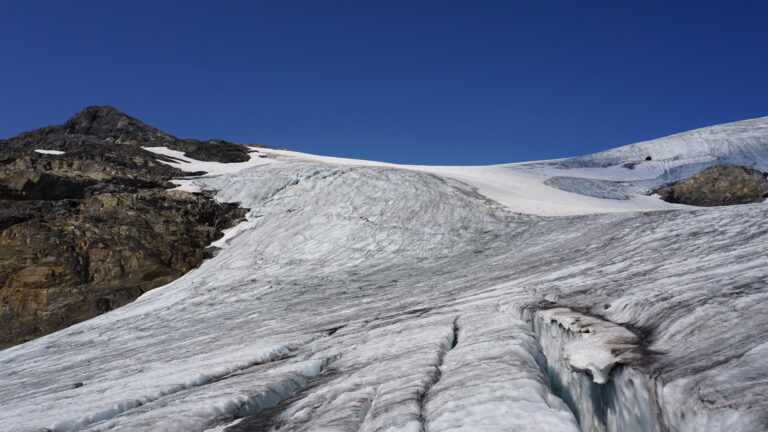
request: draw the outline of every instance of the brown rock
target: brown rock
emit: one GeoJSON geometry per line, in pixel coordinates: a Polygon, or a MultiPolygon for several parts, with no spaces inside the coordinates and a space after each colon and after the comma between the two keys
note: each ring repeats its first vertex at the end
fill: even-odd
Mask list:
{"type": "Polygon", "coordinates": [[[685,204],[697,206],[719,206],[763,202],[768,195],[768,181],[765,173],[749,168],[741,166],[731,166],[722,165],[712,167],[689,178],[661,188],[656,191],[662,199],[668,202],[685,204]]]}

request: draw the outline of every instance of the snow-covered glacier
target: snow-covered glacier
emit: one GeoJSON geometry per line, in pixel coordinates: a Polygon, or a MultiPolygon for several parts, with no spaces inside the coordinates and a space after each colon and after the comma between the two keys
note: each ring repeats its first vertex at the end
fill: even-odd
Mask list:
{"type": "Polygon", "coordinates": [[[713,127],[578,158],[483,167],[402,166],[264,149],[238,166],[199,163],[162,147],[149,150],[174,156],[176,166],[209,174],[177,181],[183,191],[216,190],[216,198],[250,208],[246,221],[231,229],[217,244],[217,253],[197,269],[119,309],[39,339],[0,352],[0,431],[469,431],[768,431],[768,227],[765,203],[702,209],[666,203],[647,191],[715,164],[732,163],[768,170],[768,118],[713,127]]]}

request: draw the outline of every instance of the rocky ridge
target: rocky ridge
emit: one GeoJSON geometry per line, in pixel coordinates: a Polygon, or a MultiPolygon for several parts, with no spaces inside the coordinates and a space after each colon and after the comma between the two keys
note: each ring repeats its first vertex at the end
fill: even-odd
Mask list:
{"type": "Polygon", "coordinates": [[[247,147],[219,140],[205,141],[179,139],[147,125],[110,107],[87,107],[61,125],[41,128],[0,142],[0,348],[5,348],[55,331],[125,304],[151,289],[166,284],[199,265],[206,256],[205,247],[221,236],[221,232],[246,214],[237,204],[218,203],[202,195],[169,190],[173,185],[170,179],[191,175],[160,162],[163,157],[143,150],[141,146],[163,146],[182,151],[192,158],[220,162],[241,162],[249,159],[247,147]]]}

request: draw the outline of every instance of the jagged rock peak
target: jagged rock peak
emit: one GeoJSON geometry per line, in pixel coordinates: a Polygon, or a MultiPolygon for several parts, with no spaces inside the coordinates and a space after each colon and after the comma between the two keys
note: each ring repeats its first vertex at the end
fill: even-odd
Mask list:
{"type": "Polygon", "coordinates": [[[177,139],[124,113],[111,106],[88,106],[69,119],[63,126],[65,133],[95,136],[102,138],[111,138],[119,142],[123,141],[144,142],[165,142],[177,139]]]}
{"type": "Polygon", "coordinates": [[[62,124],[40,128],[3,141],[3,151],[30,151],[36,149],[51,149],[72,152],[85,149],[90,150],[99,147],[108,147],[112,151],[126,152],[129,147],[162,146],[183,152],[188,156],[194,159],[226,163],[247,161],[250,157],[248,147],[221,140],[213,140],[201,141],[193,139],[181,139],[162,131],[124,113],[111,106],[90,106],[83,109],[62,124]],[[111,144],[123,144],[128,146],[116,147],[111,144]]]}

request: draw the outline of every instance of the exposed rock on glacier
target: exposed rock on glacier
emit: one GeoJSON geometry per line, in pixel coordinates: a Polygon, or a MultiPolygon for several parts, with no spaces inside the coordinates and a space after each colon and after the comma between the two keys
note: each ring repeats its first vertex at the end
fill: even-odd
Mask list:
{"type": "Polygon", "coordinates": [[[671,185],[660,188],[657,192],[662,199],[669,202],[700,206],[713,206],[743,204],[762,202],[768,197],[768,183],[767,174],[750,168],[739,166],[716,166],[707,169],[687,179],[681,180],[671,185]]]}

